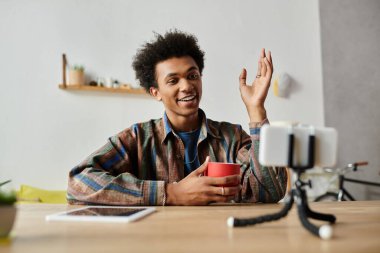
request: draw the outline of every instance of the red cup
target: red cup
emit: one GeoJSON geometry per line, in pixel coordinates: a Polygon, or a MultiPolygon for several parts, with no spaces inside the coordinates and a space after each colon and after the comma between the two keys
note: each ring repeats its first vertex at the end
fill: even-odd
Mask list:
{"type": "MultiPolygon", "coordinates": [[[[214,177],[223,177],[233,175],[240,175],[240,165],[238,164],[230,163],[210,162],[209,161],[208,166],[205,175],[205,176],[214,177]]],[[[234,185],[229,184],[227,185],[220,185],[225,187],[232,186],[236,186],[234,185]]]]}

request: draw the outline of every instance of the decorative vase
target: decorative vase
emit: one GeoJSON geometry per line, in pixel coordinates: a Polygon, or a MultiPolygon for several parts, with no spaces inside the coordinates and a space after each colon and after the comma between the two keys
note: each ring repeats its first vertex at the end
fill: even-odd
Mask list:
{"type": "Polygon", "coordinates": [[[69,72],[69,85],[84,85],[85,83],[85,79],[84,70],[80,69],[70,69],[69,72]]]}
{"type": "Polygon", "coordinates": [[[9,234],[13,226],[16,216],[17,209],[15,205],[0,205],[0,238],[3,237],[7,237],[9,234]]]}

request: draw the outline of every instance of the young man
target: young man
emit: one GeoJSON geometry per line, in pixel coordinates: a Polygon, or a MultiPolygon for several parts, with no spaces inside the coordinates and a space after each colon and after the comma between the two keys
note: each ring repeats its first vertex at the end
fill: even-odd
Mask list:
{"type": "Polygon", "coordinates": [[[285,194],[287,177],[284,169],[264,167],[259,164],[257,159],[258,153],[260,127],[268,122],[264,104],[270,84],[273,69],[271,54],[263,49],[259,60],[256,78],[251,86],[246,84],[247,71],[243,69],[240,75],[240,92],[249,116],[250,136],[240,126],[224,122],[217,122],[207,118],[199,106],[202,95],[202,72],[204,65],[204,53],[200,49],[194,36],[178,31],[171,31],[163,35],[157,35],[155,40],[144,45],[137,53],[134,59],[133,66],[140,84],[156,99],[162,102],[165,108],[165,112],[162,118],[136,124],[109,139],[107,144],[94,153],[70,172],[67,198],[70,203],[90,203],[120,205],[204,205],[214,202],[226,202],[231,200],[247,202],[278,202],[285,194]],[[212,178],[203,175],[209,161],[240,163],[241,167],[240,176],[230,176],[218,178],[212,178]],[[235,185],[231,187],[219,187],[226,184],[235,185]]]}

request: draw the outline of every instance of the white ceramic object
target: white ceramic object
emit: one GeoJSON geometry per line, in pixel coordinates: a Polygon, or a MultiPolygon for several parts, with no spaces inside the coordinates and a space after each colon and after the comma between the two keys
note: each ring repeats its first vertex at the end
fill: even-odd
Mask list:
{"type": "Polygon", "coordinates": [[[279,97],[286,98],[289,96],[291,83],[291,77],[286,73],[280,73],[278,76],[273,79],[273,89],[274,95],[279,97]]]}

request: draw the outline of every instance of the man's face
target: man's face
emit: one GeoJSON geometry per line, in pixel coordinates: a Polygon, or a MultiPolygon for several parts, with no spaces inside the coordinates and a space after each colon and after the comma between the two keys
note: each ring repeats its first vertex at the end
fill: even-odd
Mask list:
{"type": "Polygon", "coordinates": [[[175,117],[180,116],[189,117],[187,116],[197,115],[202,93],[202,81],[200,72],[197,65],[191,56],[178,57],[180,58],[175,57],[158,63],[155,68],[156,76],[156,80],[158,84],[158,89],[152,87],[149,92],[157,99],[162,101],[169,117],[175,117]]]}

